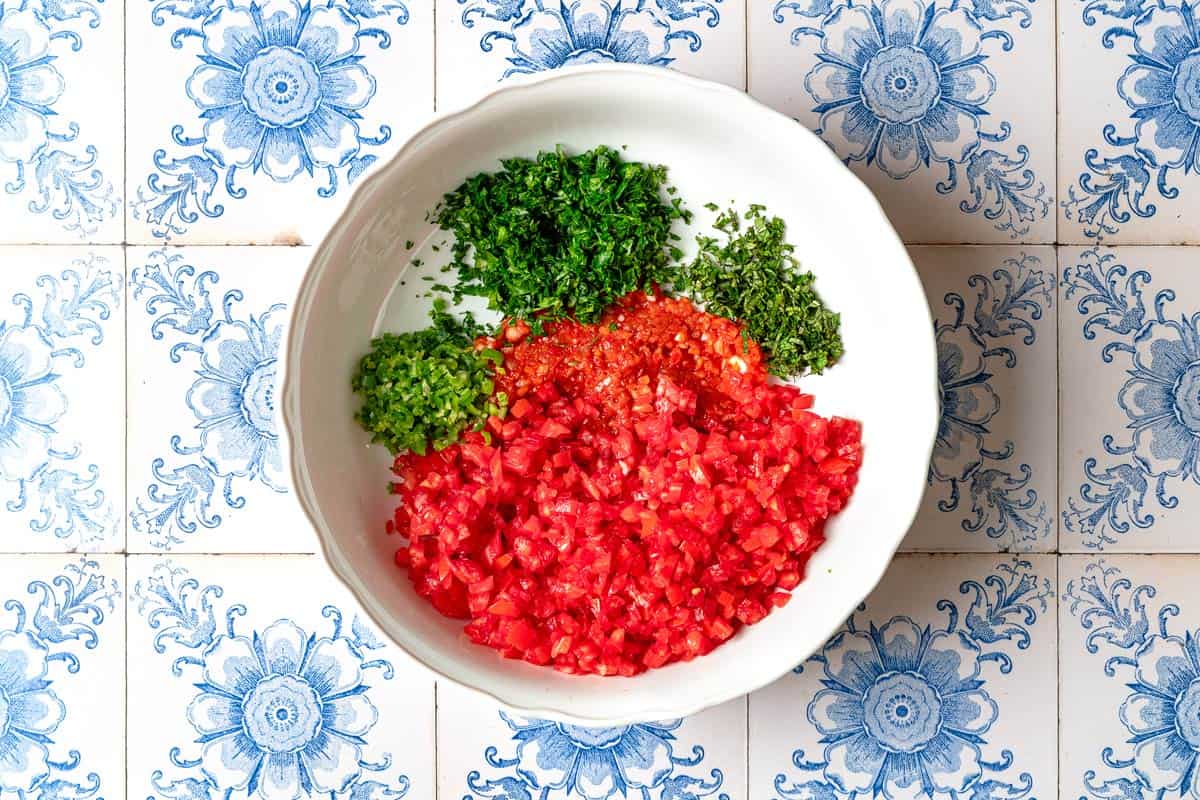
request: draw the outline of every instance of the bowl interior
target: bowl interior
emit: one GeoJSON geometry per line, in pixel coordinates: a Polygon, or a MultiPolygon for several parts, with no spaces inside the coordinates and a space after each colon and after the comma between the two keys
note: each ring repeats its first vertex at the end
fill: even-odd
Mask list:
{"type": "Polygon", "coordinates": [[[284,404],[296,489],[321,538],[331,565],[389,637],[432,669],[527,713],[594,725],[676,717],[767,684],[814,651],[874,586],[906,531],[919,502],[937,415],[934,349],[929,311],[911,263],[875,201],[815,136],[737,92],[658,69],[581,70],[501,90],[464,112],[440,119],[416,137],[354,196],[345,215],[318,251],[297,301],[288,352],[284,404]],[[385,490],[390,460],[354,423],[350,376],[373,334],[422,326],[429,300],[422,296],[445,260],[444,236],[425,221],[426,212],[471,173],[495,169],[498,159],[562,145],[576,151],[603,144],[626,148],[626,157],[665,164],[688,207],[700,213],[691,230],[707,230],[704,203],[760,203],[786,220],[799,260],[817,275],[817,290],[842,316],[846,356],[833,370],[800,383],[816,396],[816,411],[863,420],[865,456],[859,487],[849,506],[827,528],[828,541],[817,553],[791,603],[705,657],[628,678],[579,677],[507,660],[466,640],[459,621],[445,619],[415,593],[392,559],[396,543],[382,532],[394,504],[385,490]]]}

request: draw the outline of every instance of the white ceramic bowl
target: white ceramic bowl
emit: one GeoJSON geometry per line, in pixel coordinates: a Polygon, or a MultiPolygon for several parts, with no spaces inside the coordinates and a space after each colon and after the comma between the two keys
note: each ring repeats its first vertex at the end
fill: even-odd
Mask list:
{"type": "MultiPolygon", "coordinates": [[[[922,495],[938,414],[933,329],[922,287],[903,246],[871,194],[818,139],[801,126],[735,90],[659,68],[590,67],[506,85],[463,111],[442,115],[411,139],[392,160],[361,186],[315,255],[296,302],[287,349],[282,403],[296,492],[319,535],[328,562],[387,636],[438,674],[490,696],[523,714],[589,725],[614,725],[684,716],[768,684],[815,651],[877,583],[911,523],[922,495]],[[421,327],[428,301],[416,297],[428,285],[416,278],[437,270],[410,268],[412,257],[444,258],[431,249],[444,238],[425,219],[426,212],[470,174],[496,168],[498,158],[533,154],[561,143],[576,151],[599,145],[627,146],[626,157],[668,165],[670,178],[693,211],[709,202],[761,203],[785,220],[803,266],[815,272],[818,291],[842,316],[846,356],[825,375],[801,381],[816,397],[816,411],[863,421],[865,456],[859,484],[850,504],[827,528],[828,541],[817,552],[791,602],[706,656],[628,678],[571,676],[508,659],[466,640],[461,623],[441,616],[417,594],[391,559],[398,543],[383,533],[394,503],[385,491],[391,459],[356,426],[349,377],[376,332],[421,327]]],[[[701,217],[692,230],[708,228],[701,217]]]]}

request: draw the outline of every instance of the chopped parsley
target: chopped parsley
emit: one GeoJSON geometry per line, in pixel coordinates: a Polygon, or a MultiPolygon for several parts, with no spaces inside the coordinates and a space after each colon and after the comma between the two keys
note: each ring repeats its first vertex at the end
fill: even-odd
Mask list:
{"type": "Polygon", "coordinates": [[[709,236],[698,236],[699,254],[690,264],[682,265],[674,282],[675,288],[695,294],[709,312],[743,322],[747,335],[762,346],[771,373],[782,378],[810,372],[818,375],[844,354],[840,330],[840,315],[829,310],[813,288],[813,273],[802,271],[793,255],[794,247],[785,241],[786,228],[782,218],[765,216],[763,205],[751,205],[743,216],[731,209],[719,214],[713,226],[724,235],[724,242],[709,236]]]}
{"type": "Polygon", "coordinates": [[[570,157],[561,149],[540,153],[535,159],[517,158],[502,160],[502,170],[475,175],[444,197],[432,220],[455,235],[452,265],[459,271],[453,297],[480,296],[506,316],[529,320],[537,329],[539,322],[571,315],[584,323],[594,322],[614,300],[636,289],[646,289],[668,276],[671,262],[682,257],[671,229],[674,222],[691,218],[678,199],[665,200],[666,167],[623,160],[619,152],[604,146],[570,157]]]}
{"type": "Polygon", "coordinates": [[[502,364],[502,355],[494,349],[474,350],[473,337],[480,331],[470,316],[461,321],[447,314],[441,304],[434,305],[432,326],[422,330],[397,334],[386,333],[372,341],[370,352],[362,358],[351,384],[363,403],[355,418],[372,436],[372,441],[384,444],[394,455],[407,450],[424,455],[430,446],[438,451],[454,443],[466,428],[481,426],[489,415],[504,416],[506,400],[502,393],[493,397],[495,368],[502,364]]]}

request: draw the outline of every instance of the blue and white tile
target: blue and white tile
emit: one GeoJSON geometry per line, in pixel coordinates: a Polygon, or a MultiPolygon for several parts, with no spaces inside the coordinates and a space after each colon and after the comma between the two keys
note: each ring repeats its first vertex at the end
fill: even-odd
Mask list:
{"type": "Polygon", "coordinates": [[[753,0],[749,15],[749,91],[757,98],[815,130],[873,190],[905,241],[916,243],[957,243],[1050,242],[1054,241],[1055,99],[1053,51],[1054,5],[1044,0],[873,0],[856,4],[845,0],[753,0]]]}
{"type": "Polygon", "coordinates": [[[128,496],[129,550],[133,552],[314,552],[317,540],[289,485],[287,449],[276,402],[282,364],[277,359],[285,338],[288,308],[310,256],[306,248],[196,247],[129,250],[128,496]]]}
{"type": "Polygon", "coordinates": [[[497,81],[512,75],[537,73],[573,65],[616,62],[668,66],[683,72],[744,89],[746,61],[745,21],[747,0],[560,0],[443,0],[437,4],[437,99],[439,110],[461,107],[496,85],[497,81]]]}
{"type": "Polygon", "coordinates": [[[0,243],[121,243],[124,229],[122,203],[124,144],[123,105],[124,5],[113,0],[10,0],[0,5],[0,243]]]}
{"type": "Polygon", "coordinates": [[[1060,614],[1062,674],[1071,678],[1062,682],[1061,713],[1061,797],[1094,800],[1195,797],[1200,752],[1200,673],[1196,634],[1200,621],[1195,585],[1200,562],[1194,555],[1063,556],[1059,565],[1062,591],[1060,614]]]}
{"type": "Polygon", "coordinates": [[[128,52],[128,241],[147,245],[167,239],[177,243],[315,244],[322,237],[363,175],[393,154],[433,110],[433,9],[428,0],[340,0],[311,6],[298,0],[237,0],[225,4],[208,0],[140,0],[129,8],[128,36],[137,46],[128,52]]]}
{"type": "Polygon", "coordinates": [[[1200,273],[1195,272],[1195,250],[1173,247],[1119,247],[1094,249],[1066,248],[1060,249],[1060,350],[1061,388],[1060,425],[1061,549],[1066,552],[1095,551],[1200,551],[1200,535],[1193,521],[1200,506],[1200,349],[1200,273]]]}
{"type": "Polygon", "coordinates": [[[1195,174],[1200,167],[1200,41],[1194,19],[1195,5],[1182,0],[1065,0],[1059,3],[1059,114],[1062,121],[1059,155],[1059,240],[1065,243],[1198,243],[1200,234],[1195,223],[1200,208],[1200,183],[1195,174]]]}
{"type": "Polygon", "coordinates": [[[128,767],[129,797],[182,798],[353,798],[357,800],[422,799],[434,797],[434,690],[432,677],[382,638],[318,557],[181,556],[167,561],[150,555],[129,557],[129,681],[138,691],[130,693],[128,767]]]}
{"type": "Polygon", "coordinates": [[[1057,792],[1057,712],[1056,569],[1054,556],[908,556],[898,557],[880,585],[821,650],[782,679],[749,697],[751,800],[848,800],[855,797],[926,797],[932,800],[1050,798],[1057,792]]]}
{"type": "Polygon", "coordinates": [[[746,800],[746,700],[742,697],[687,718],[629,726],[590,728],[558,724],[505,711],[486,699],[442,681],[438,685],[438,796],[468,800],[577,800],[633,800],[640,797],[667,800],[746,800]]]}
{"type": "Polygon", "coordinates": [[[124,561],[117,555],[71,557],[60,554],[0,559],[0,719],[0,796],[25,800],[81,800],[125,797],[125,666],[124,561]]]}
{"type": "Polygon", "coordinates": [[[0,552],[118,551],[123,548],[124,462],[124,255],[120,247],[94,248],[58,246],[22,247],[0,247],[0,419],[0,552]]]}
{"type": "Polygon", "coordinates": [[[903,548],[921,551],[1052,551],[1057,543],[1057,437],[1056,258],[1051,247],[912,247],[910,252],[923,281],[935,323],[943,413],[928,475],[928,488],[920,511],[903,548]]]}

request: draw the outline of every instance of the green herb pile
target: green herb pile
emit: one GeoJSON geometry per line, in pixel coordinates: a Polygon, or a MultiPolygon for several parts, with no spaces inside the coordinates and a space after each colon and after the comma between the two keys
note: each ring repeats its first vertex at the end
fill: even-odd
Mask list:
{"type": "Polygon", "coordinates": [[[491,349],[473,351],[473,337],[477,330],[471,318],[461,321],[447,314],[439,303],[434,309],[432,326],[421,331],[384,335],[371,342],[371,351],[362,358],[351,384],[364,403],[354,417],[372,436],[372,441],[384,444],[394,455],[406,450],[425,455],[429,446],[438,451],[454,443],[465,429],[480,426],[489,415],[504,416],[506,398],[501,394],[494,397],[493,369],[503,361],[500,352],[491,349]]]}
{"type": "MultiPolygon", "coordinates": [[[[527,320],[537,336],[544,321],[571,316],[585,323],[594,322],[614,301],[631,292],[663,284],[696,297],[708,312],[742,322],[746,336],[761,344],[771,373],[782,377],[821,372],[843,355],[839,315],[829,310],[813,289],[813,274],[800,270],[781,219],[765,215],[763,206],[752,205],[744,215],[728,209],[713,224],[725,239],[698,236],[699,253],[691,263],[683,263],[673,224],[691,218],[666,182],[667,168],[623,160],[617,151],[602,146],[571,157],[560,148],[531,159],[504,159],[500,172],[476,174],[446,196],[432,215],[433,221],[455,236],[451,262],[442,271],[458,270],[453,289],[435,282],[427,294],[483,297],[506,317],[527,320]]],[[[487,332],[468,315],[459,320],[446,312],[446,300],[438,298],[431,313],[432,327],[410,333],[386,334],[374,340],[353,377],[351,386],[363,401],[355,419],[394,454],[445,449],[469,428],[480,429],[489,415],[505,416],[507,399],[494,391],[493,376],[504,360],[498,350],[474,350],[473,339],[487,332]]]]}
{"type": "Polygon", "coordinates": [[[770,372],[783,378],[808,372],[819,374],[843,355],[839,315],[829,310],[813,288],[813,274],[800,271],[791,246],[785,240],[785,224],[781,218],[765,216],[763,206],[752,205],[743,218],[733,209],[720,213],[713,226],[726,236],[724,242],[708,236],[698,236],[699,254],[692,263],[680,267],[674,282],[675,288],[696,295],[708,312],[743,322],[747,335],[763,348],[770,372]]]}
{"type": "Polygon", "coordinates": [[[570,315],[585,323],[594,322],[613,301],[632,291],[646,288],[667,278],[671,264],[682,256],[671,228],[675,220],[691,218],[678,199],[664,199],[666,168],[622,160],[619,152],[602,146],[572,157],[561,150],[540,153],[535,160],[516,158],[504,160],[500,172],[476,174],[443,199],[432,220],[455,235],[452,266],[458,270],[455,299],[468,295],[486,297],[490,306],[508,316],[528,320],[533,324],[570,315]]]}

